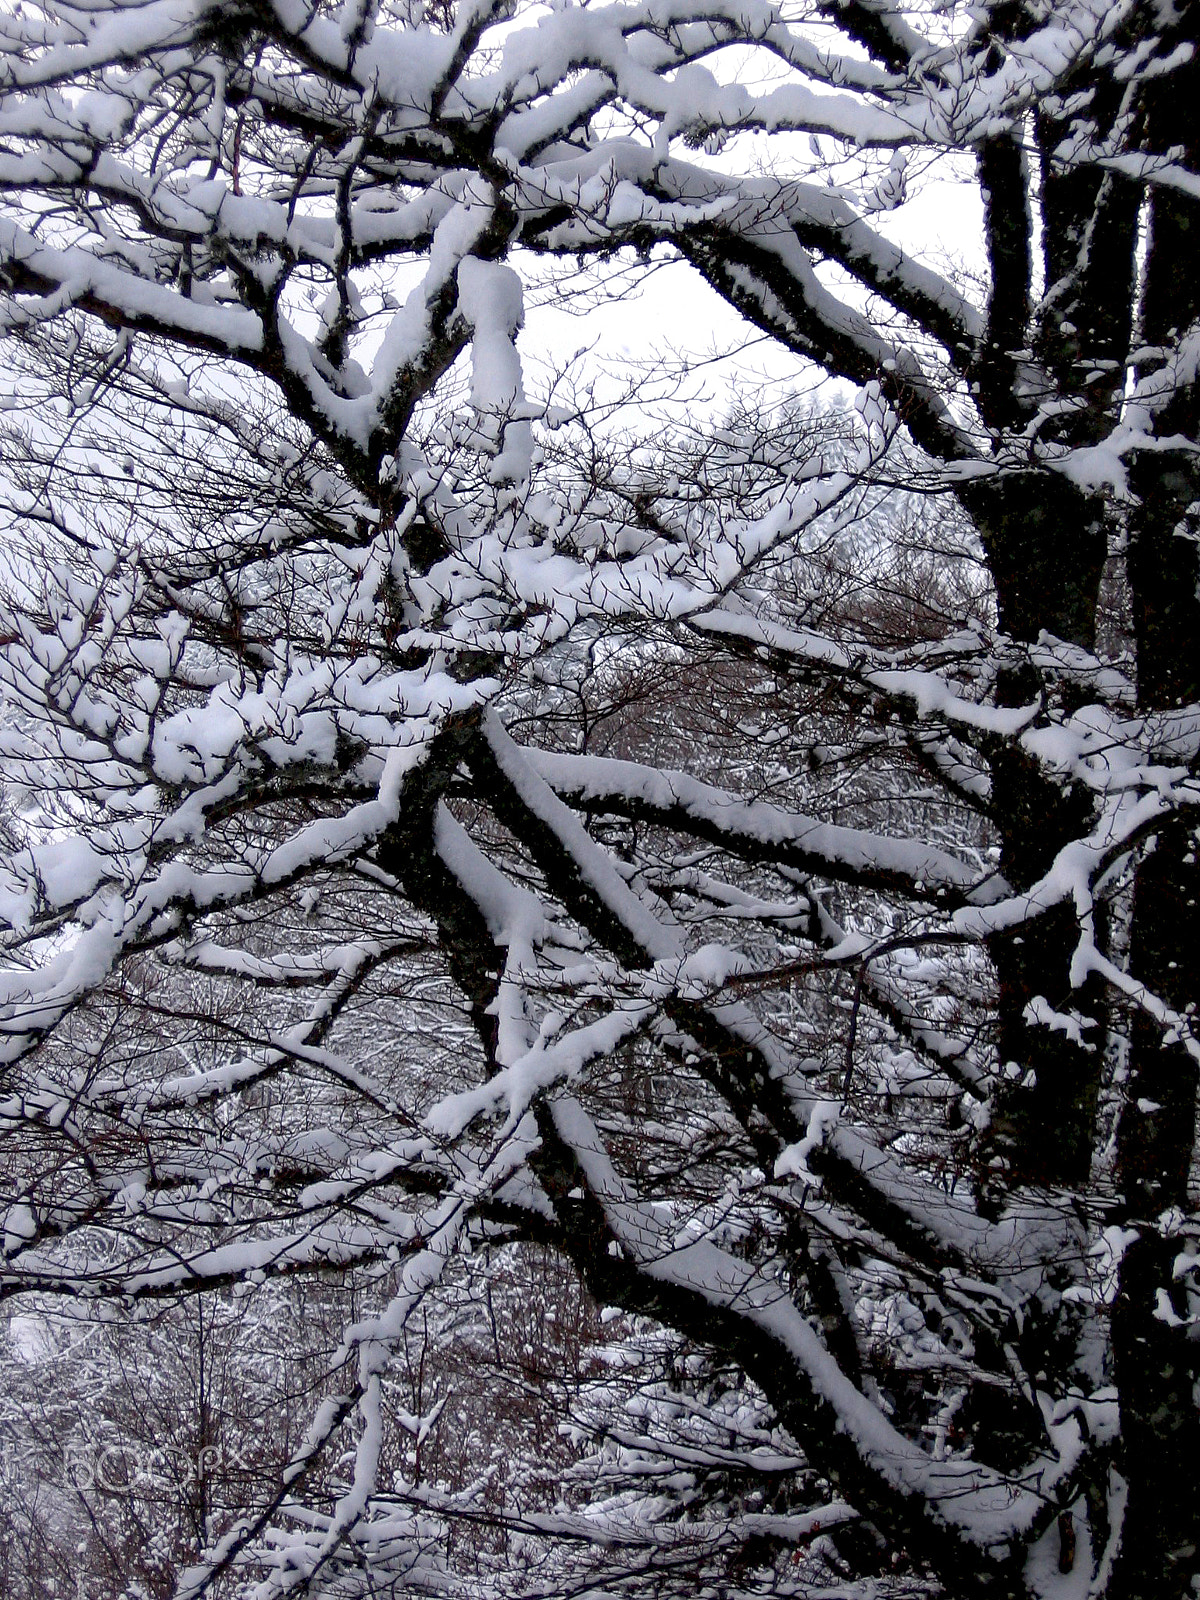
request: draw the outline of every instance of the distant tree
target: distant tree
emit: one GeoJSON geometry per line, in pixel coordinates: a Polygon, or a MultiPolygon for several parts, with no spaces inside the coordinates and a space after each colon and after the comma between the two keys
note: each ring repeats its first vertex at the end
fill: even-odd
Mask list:
{"type": "Polygon", "coordinates": [[[1184,1597],[1199,1575],[1195,1187],[1198,706],[1200,702],[1197,4],[630,3],[626,4],[22,3],[0,16],[0,277],[7,342],[2,750],[13,818],[0,877],[4,1294],[152,1301],[325,1272],[363,1286],[323,1398],[273,1490],[211,1530],[177,1591],[349,1595],[425,1590],[805,1592],[830,1565],[847,1584],[1000,1596],[1184,1597]],[[394,1447],[395,1379],[424,1308],[453,1301],[464,1251],[546,1250],[613,1311],[642,1393],[565,1384],[562,1418],[608,1465],[520,1516],[462,1468],[433,1486],[394,1447]],[[796,364],[857,385],[856,411],[836,420],[754,407],[712,432],[619,434],[587,379],[536,394],[518,355],[525,280],[576,287],[669,255],[683,260],[796,364]],[[980,206],[982,276],[947,274],[903,223],[937,162],[980,206]],[[472,1555],[457,1571],[446,1522],[490,1516],[523,1538],[472,1555]]]}

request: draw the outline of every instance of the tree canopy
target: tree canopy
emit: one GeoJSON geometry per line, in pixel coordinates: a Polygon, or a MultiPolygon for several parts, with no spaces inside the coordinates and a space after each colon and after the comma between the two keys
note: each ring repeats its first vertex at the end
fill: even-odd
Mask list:
{"type": "Polygon", "coordinates": [[[1184,1597],[1199,1575],[1195,1174],[1200,427],[1200,172],[1196,3],[696,2],[25,0],[0,12],[0,300],[5,356],[0,1054],[4,1295],[20,1306],[185,1304],[198,1296],[281,1295],[301,1275],[353,1285],[304,1429],[240,1506],[201,1515],[178,1595],[812,1593],[818,1534],[851,1594],[1184,1597]],[[606,1441],[602,1467],[512,1509],[487,1501],[488,1462],[424,1482],[388,1453],[389,1384],[420,1318],[448,1348],[485,1348],[472,1273],[540,1251],[587,1292],[595,1350],[641,1374],[630,1391],[579,1366],[527,1380],[606,1441]],[[689,266],[797,376],[835,378],[818,403],[760,401],[749,375],[723,418],[654,411],[667,370],[634,372],[622,405],[582,358],[538,367],[533,306],[670,262],[689,266]],[[977,260],[939,261],[905,211],[942,174],[978,207],[977,260]],[[465,1571],[444,1528],[474,1518],[508,1526],[514,1538],[465,1571]]]}

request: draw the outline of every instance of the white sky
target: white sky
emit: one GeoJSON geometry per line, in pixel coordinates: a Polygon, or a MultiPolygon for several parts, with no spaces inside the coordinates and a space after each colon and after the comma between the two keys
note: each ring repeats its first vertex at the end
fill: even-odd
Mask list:
{"type": "MultiPolygon", "coordinates": [[[[635,266],[619,297],[580,312],[561,309],[554,295],[544,304],[531,292],[520,346],[527,368],[526,381],[531,392],[541,389],[538,369],[544,363],[564,363],[583,348],[590,353],[580,365],[642,363],[674,353],[706,358],[716,352],[735,351],[753,330],[685,263],[670,260],[648,272],[635,266]]],[[[947,165],[944,176],[925,175],[914,182],[911,196],[896,211],[873,219],[880,230],[939,271],[953,266],[981,273],[983,263],[981,198],[973,182],[956,179],[947,165]]],[[[761,385],[762,398],[769,403],[792,391],[813,389],[815,371],[771,340],[757,339],[753,347],[696,371],[686,390],[688,411],[725,412],[733,394],[749,381],[761,385]]]]}

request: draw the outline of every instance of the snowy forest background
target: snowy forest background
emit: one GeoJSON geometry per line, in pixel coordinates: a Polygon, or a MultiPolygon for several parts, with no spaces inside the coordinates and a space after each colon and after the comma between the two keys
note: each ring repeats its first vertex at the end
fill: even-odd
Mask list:
{"type": "Polygon", "coordinates": [[[1191,0],[784,0],[83,0],[0,4],[0,1058],[0,1589],[14,1600],[824,1596],[828,1600],[1182,1600],[1200,1589],[1199,1224],[1195,1162],[1200,469],[1200,7],[1191,0]],[[670,353],[630,299],[645,282],[681,296],[695,336],[670,353]],[[940,205],[963,249],[948,260],[929,224],[940,205]],[[546,331],[577,315],[577,354],[546,331]]]}

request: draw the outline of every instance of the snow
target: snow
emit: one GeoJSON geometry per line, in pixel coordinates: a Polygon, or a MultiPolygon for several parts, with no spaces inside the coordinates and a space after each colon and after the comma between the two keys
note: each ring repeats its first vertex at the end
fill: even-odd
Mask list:
{"type": "Polygon", "coordinates": [[[826,823],[762,802],[744,803],[728,792],[677,771],[602,758],[534,752],[532,760],[538,772],[557,791],[583,802],[645,816],[681,817],[699,833],[799,867],[838,876],[842,870],[850,879],[895,877],[913,886],[927,886],[931,896],[944,891],[971,891],[971,898],[998,898],[1001,891],[993,881],[977,887],[977,873],[947,853],[917,843],[826,823]]]}
{"type": "MultiPolygon", "coordinates": [[[[1017,1047],[996,1058],[995,949],[1065,911],[1072,942],[1011,1026],[1104,1064],[1099,987],[1197,1060],[1200,1042],[1180,967],[1159,993],[1113,937],[1141,858],[1200,802],[1196,708],[1144,710],[1147,679],[1113,647],[1000,634],[980,540],[957,547],[950,505],[1039,474],[1119,542],[1145,474],[1174,485],[1196,452],[1178,403],[1200,368],[1200,328],[1183,326],[1125,357],[1093,350],[1080,283],[1032,284],[1000,410],[988,393],[998,281],[944,264],[930,240],[927,173],[943,165],[979,207],[977,152],[1061,117],[1060,167],[1184,202],[1200,192],[1184,152],[1149,149],[1138,97],[1188,61],[1167,6],[1129,43],[1127,10],[1087,0],[1042,9],[1022,35],[972,9],[827,8],[819,31],[763,0],[461,3],[443,25],[402,8],[280,0],[215,31],[212,5],[9,6],[0,24],[0,311],[14,391],[4,396],[0,752],[10,804],[0,865],[2,1130],[27,1164],[3,1200],[4,1292],[138,1300],[353,1266],[364,1296],[339,1350],[346,1389],[318,1410],[283,1479],[297,1497],[220,1533],[179,1591],[200,1594],[219,1567],[258,1562],[260,1600],[327,1576],[342,1551],[388,1588],[424,1514],[477,1509],[440,1485],[385,1483],[387,1378],[455,1260],[524,1235],[584,1252],[651,1310],[683,1296],[697,1328],[739,1326],[773,1353],[784,1424],[813,1412],[812,1467],[836,1456],[937,1554],[963,1548],[1039,1600],[1103,1595],[1127,1502],[1110,1474],[1111,1540],[1077,1482],[1118,1439],[1121,1394],[1101,1386],[1122,1256],[1137,1236],[1097,1187],[1023,1189],[985,1166],[1010,1095],[1038,1085],[1017,1047]],[[575,374],[539,370],[538,298],[574,312],[580,262],[639,277],[674,253],[771,343],[791,392],[787,410],[704,428],[706,371],[646,362],[626,396],[587,354],[575,374]],[[953,1438],[973,1384],[1026,1394],[1045,1424],[1027,1459],[1001,1473],[953,1438]],[[1025,877],[995,845],[1014,765],[1080,814],[1025,877]],[[896,603],[945,613],[900,645],[870,542],[910,517],[961,595],[901,573],[896,603]],[[1078,1360],[1044,1378],[1021,1369],[1022,1329],[1063,1309],[1078,1360]],[[874,1337],[941,1388],[908,1416],[885,1393],[874,1337]],[[831,1277],[834,1310],[792,1281],[794,1226],[831,1277]],[[686,750],[665,690],[729,723],[686,750]],[[788,427],[813,364],[836,379],[811,407],[811,438],[788,427]],[[1043,347],[1060,309],[1081,356],[1071,373],[1043,347]],[[300,1480],[341,1450],[341,1478],[306,1505],[300,1480]],[[1127,98],[1111,128],[1091,88],[1103,80],[1127,98]],[[727,670],[763,715],[725,704],[727,670]],[[541,1136],[575,1159],[565,1184],[541,1136]],[[597,1238],[568,1237],[582,1207],[597,1238]]],[[[684,1541],[806,1540],[857,1514],[851,1502],[689,1519],[698,1465],[798,1472],[775,1420],[738,1431],[716,1456],[683,1441],[633,1517],[600,1499],[530,1512],[521,1533],[601,1545],[672,1555],[684,1541]]],[[[1182,1334],[1196,1229],[1180,1206],[1158,1220],[1176,1261],[1141,1313],[1182,1334]]],[[[1169,1104],[1115,1071],[1109,1100],[1163,1121],[1169,1104]]],[[[442,1401],[396,1412],[409,1437],[427,1440],[442,1401]]],[[[1035,253],[1056,224],[1027,172],[1035,253]]],[[[650,1403],[614,1442],[649,1454],[650,1403]]],[[[445,1576],[413,1556],[410,1587],[445,1576]]]]}
{"type": "Polygon", "coordinates": [[[777,1178],[795,1177],[808,1187],[821,1188],[821,1178],[813,1173],[808,1164],[808,1158],[812,1151],[823,1145],[838,1122],[841,1109],[837,1102],[818,1100],[810,1112],[807,1132],[803,1140],[788,1146],[777,1157],[774,1170],[777,1178]]]}
{"type": "Polygon", "coordinates": [[[473,329],[471,401],[484,419],[492,419],[499,437],[497,452],[488,474],[494,483],[518,482],[529,475],[533,445],[530,423],[512,415],[523,406],[525,397],[520,362],[513,339],[523,320],[523,292],[520,278],[511,267],[466,256],[459,264],[457,276],[460,310],[473,329]]]}
{"type": "Polygon", "coordinates": [[[591,1120],[578,1102],[564,1097],[553,1102],[555,1126],[574,1152],[619,1244],[650,1276],[696,1295],[718,1309],[732,1306],[777,1342],[781,1352],[795,1364],[796,1377],[817,1400],[833,1406],[840,1427],[878,1474],[900,1493],[918,1495],[932,1519],[945,1522],[982,1550],[994,1553],[1034,1523],[1043,1502],[1042,1490],[1073,1467],[1078,1447],[1055,1459],[1044,1459],[1023,1485],[966,1460],[936,1462],[897,1432],[879,1408],[854,1388],[818,1340],[814,1331],[775,1283],[756,1277],[753,1267],[706,1241],[681,1245],[662,1241],[650,1211],[635,1201],[610,1164],[591,1120]]]}

